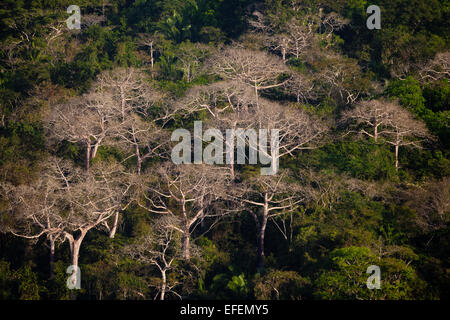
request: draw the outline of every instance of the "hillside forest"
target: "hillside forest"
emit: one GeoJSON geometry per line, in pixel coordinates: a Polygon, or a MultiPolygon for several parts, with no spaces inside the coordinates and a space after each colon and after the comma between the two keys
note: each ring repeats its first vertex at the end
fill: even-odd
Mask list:
{"type": "MultiPolygon", "coordinates": [[[[450,136],[449,132],[450,66],[449,35],[450,3],[444,0],[2,0],[0,10],[0,300],[123,300],[238,299],[261,300],[388,300],[407,299],[431,300],[450,299],[450,136]],[[255,146],[246,139],[236,146],[220,139],[230,130],[271,130],[278,133],[278,153],[266,152],[268,159],[280,165],[275,175],[260,174],[266,163],[251,164],[237,155],[241,150],[251,159],[255,146]],[[180,132],[192,139],[192,148],[182,149],[185,159],[196,159],[190,164],[173,162],[173,155],[181,138],[173,133],[180,132]],[[368,289],[369,266],[381,269],[381,287],[368,289]],[[368,28],[370,5],[380,7],[380,28],[368,28]],[[192,134],[197,123],[202,123],[201,143],[195,143],[192,134]],[[195,158],[214,149],[214,164],[195,158]],[[81,9],[78,27],[76,16],[74,5],[81,9]]],[[[269,151],[273,141],[258,146],[269,151]]]]}

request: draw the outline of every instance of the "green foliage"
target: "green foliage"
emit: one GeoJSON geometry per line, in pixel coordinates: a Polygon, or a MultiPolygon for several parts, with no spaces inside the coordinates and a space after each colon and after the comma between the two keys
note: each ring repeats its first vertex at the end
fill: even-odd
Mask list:
{"type": "Polygon", "coordinates": [[[270,270],[268,273],[261,277],[258,273],[255,278],[255,298],[263,300],[297,300],[302,299],[302,296],[307,292],[307,288],[310,284],[309,280],[301,277],[297,272],[293,271],[270,270]]]}
{"type": "Polygon", "coordinates": [[[315,283],[315,290],[314,295],[323,299],[413,299],[415,291],[423,289],[423,282],[419,279],[413,268],[403,260],[390,257],[380,259],[367,248],[361,247],[348,247],[332,250],[330,257],[331,268],[320,276],[315,283]],[[378,265],[383,271],[381,275],[381,288],[370,290],[365,286],[368,276],[365,271],[371,265],[378,265]]]}
{"type": "Polygon", "coordinates": [[[338,142],[324,146],[323,148],[299,155],[298,162],[306,165],[310,165],[318,169],[324,169],[328,170],[334,168],[341,172],[347,173],[356,178],[371,180],[377,180],[390,179],[396,176],[393,158],[393,154],[389,147],[377,144],[370,141],[357,141],[345,140],[347,141],[338,142]]]}

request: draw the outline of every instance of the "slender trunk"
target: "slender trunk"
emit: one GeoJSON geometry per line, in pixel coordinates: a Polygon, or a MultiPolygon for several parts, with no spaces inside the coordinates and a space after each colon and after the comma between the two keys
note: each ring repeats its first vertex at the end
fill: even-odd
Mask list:
{"type": "Polygon", "coordinates": [[[257,244],[258,248],[257,253],[258,259],[258,263],[257,268],[260,270],[264,268],[264,255],[265,257],[264,248],[264,243],[265,233],[268,217],[268,197],[267,192],[264,196],[264,201],[265,201],[264,205],[262,221],[261,220],[260,227],[258,237],[258,242],[257,244]]]}
{"type": "Polygon", "coordinates": [[[165,296],[166,289],[167,285],[166,272],[166,270],[162,270],[161,273],[162,277],[161,292],[160,296],[160,300],[164,300],[165,296]]]}
{"type": "Polygon", "coordinates": [[[187,214],[185,198],[183,197],[181,201],[182,214],[184,221],[183,220],[184,226],[183,225],[182,244],[182,254],[184,259],[189,260],[190,260],[190,225],[189,220],[187,214]]]}
{"type": "Polygon", "coordinates": [[[187,260],[190,260],[191,255],[190,254],[190,240],[189,231],[185,231],[183,234],[182,239],[182,246],[183,258],[187,260]]]}
{"type": "Polygon", "coordinates": [[[255,90],[256,102],[257,108],[259,111],[259,102],[258,91],[258,87],[255,81],[254,86],[255,86],[255,90]]]}
{"type": "Polygon", "coordinates": [[[227,162],[230,166],[230,173],[232,181],[236,180],[235,179],[235,165],[234,163],[235,153],[234,149],[235,145],[235,140],[234,131],[236,126],[236,122],[234,122],[232,126],[232,133],[229,135],[227,132],[226,143],[227,151],[226,149],[227,157],[227,162]]]}
{"type": "Polygon", "coordinates": [[[92,149],[92,151],[90,155],[90,160],[94,159],[96,156],[100,143],[100,141],[98,141],[98,143],[97,141],[92,149]]]}
{"type": "Polygon", "coordinates": [[[377,122],[375,122],[374,131],[374,138],[375,142],[377,142],[378,136],[378,126],[377,122]]]}
{"type": "Polygon", "coordinates": [[[397,142],[395,146],[395,167],[397,172],[398,172],[399,164],[398,156],[399,154],[399,142],[397,142]]]}
{"type": "Polygon", "coordinates": [[[91,145],[90,140],[87,141],[86,150],[85,166],[85,170],[88,171],[89,169],[91,157],[91,145]]]}
{"type": "Polygon", "coordinates": [[[151,63],[151,67],[153,71],[154,68],[154,57],[153,44],[150,44],[150,51],[151,63]]]}
{"type": "Polygon", "coordinates": [[[188,64],[187,73],[187,82],[190,83],[191,75],[191,68],[190,64],[188,64]]]}
{"type": "Polygon", "coordinates": [[[230,169],[231,181],[235,181],[235,169],[234,160],[231,164],[230,162],[230,169]]]}
{"type": "Polygon", "coordinates": [[[114,238],[117,230],[119,217],[119,212],[116,212],[114,218],[114,220],[112,228],[109,235],[109,238],[114,238]]]}
{"type": "Polygon", "coordinates": [[[139,157],[138,156],[137,163],[137,175],[141,175],[142,165],[142,159],[139,157]]]}
{"type": "Polygon", "coordinates": [[[50,240],[49,238],[50,244],[50,254],[49,258],[50,266],[50,274],[49,279],[53,279],[54,277],[54,265],[55,247],[55,240],[53,236],[50,236],[50,240]]]}
{"type": "Polygon", "coordinates": [[[121,111],[122,121],[125,121],[126,103],[126,99],[123,87],[120,87],[121,105],[121,111]]]}

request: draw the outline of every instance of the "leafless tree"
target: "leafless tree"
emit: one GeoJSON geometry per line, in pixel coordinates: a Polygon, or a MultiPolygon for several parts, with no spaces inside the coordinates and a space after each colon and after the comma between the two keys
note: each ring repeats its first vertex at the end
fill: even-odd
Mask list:
{"type": "MultiPolygon", "coordinates": [[[[207,125],[220,130],[225,138],[226,136],[226,130],[235,130],[238,128],[245,129],[249,129],[254,123],[250,120],[254,117],[253,110],[256,103],[253,92],[249,87],[242,83],[237,81],[220,81],[207,86],[200,86],[194,87],[187,92],[186,96],[175,104],[175,112],[186,117],[201,112],[206,112],[210,115],[211,119],[207,125]]],[[[232,148],[229,144],[230,140],[224,139],[221,141],[227,145],[225,152],[230,159],[234,159],[234,140],[232,148]]],[[[231,179],[234,180],[234,161],[230,161],[230,167],[231,179]]]]}
{"type": "Polygon", "coordinates": [[[308,196],[307,190],[299,185],[287,182],[286,179],[288,172],[282,172],[277,175],[271,176],[257,176],[246,179],[238,186],[233,190],[229,191],[230,197],[243,204],[253,217],[257,228],[257,245],[258,269],[264,268],[264,246],[266,226],[269,219],[273,219],[278,216],[284,215],[297,209],[300,203],[306,200],[308,196]]]}
{"type": "Polygon", "coordinates": [[[341,123],[350,124],[355,121],[357,126],[364,125],[360,132],[372,138],[377,142],[379,135],[383,135],[385,132],[379,130],[387,127],[393,114],[397,109],[393,102],[385,100],[371,100],[369,101],[363,101],[357,104],[355,108],[344,111],[341,117],[341,123]],[[371,132],[365,131],[367,127],[371,128],[371,132]]]}
{"type": "Polygon", "coordinates": [[[52,158],[47,162],[43,164],[44,169],[40,179],[30,186],[8,187],[10,191],[6,193],[9,199],[11,213],[17,223],[8,230],[17,236],[32,239],[36,239],[43,235],[47,236],[50,242],[51,253],[52,260],[56,241],[64,242],[66,239],[69,243],[72,265],[77,268],[81,244],[87,233],[92,229],[102,227],[104,223],[117,212],[125,209],[128,205],[123,202],[130,187],[124,174],[123,168],[113,164],[99,164],[95,166],[88,173],[74,166],[69,162],[56,158],[52,158]]]}
{"type": "Polygon", "coordinates": [[[151,69],[152,69],[152,78],[153,76],[154,67],[155,59],[155,55],[158,51],[158,45],[159,45],[161,41],[161,37],[157,34],[153,34],[143,33],[144,34],[140,34],[139,33],[138,44],[148,48],[149,52],[151,69]]]}
{"type": "Polygon", "coordinates": [[[327,47],[332,44],[332,36],[334,32],[343,28],[348,22],[336,13],[322,14],[322,10],[317,14],[297,14],[285,21],[280,20],[277,14],[265,15],[259,11],[254,11],[252,15],[253,18],[249,19],[249,23],[253,30],[263,35],[264,42],[269,49],[280,53],[284,63],[288,56],[294,56],[298,59],[307,52],[309,48],[316,44],[321,37],[327,42],[327,47]]]}
{"type": "Polygon", "coordinates": [[[58,192],[59,185],[50,179],[42,178],[30,185],[24,185],[16,187],[12,185],[4,183],[0,184],[1,196],[8,204],[6,212],[11,218],[12,224],[3,224],[4,231],[9,232],[16,236],[32,240],[36,240],[42,236],[46,236],[49,243],[50,255],[49,254],[50,272],[50,278],[54,278],[54,257],[57,244],[64,241],[62,222],[53,219],[58,209],[57,205],[61,196],[58,192]]]}
{"type": "Polygon", "coordinates": [[[155,266],[159,271],[161,280],[156,284],[158,291],[156,298],[159,294],[159,300],[164,300],[167,294],[171,293],[180,298],[182,297],[173,289],[178,285],[177,276],[180,271],[176,265],[176,261],[182,258],[179,236],[180,234],[170,227],[173,223],[170,217],[163,217],[156,222],[151,233],[144,236],[138,239],[135,244],[125,247],[124,252],[141,263],[155,266]],[[175,276],[169,277],[172,273],[175,276]]]}
{"type": "Polygon", "coordinates": [[[196,86],[188,90],[185,96],[175,103],[175,108],[174,112],[183,116],[189,116],[193,114],[205,111],[214,119],[218,119],[225,116],[229,113],[234,113],[246,109],[250,104],[254,104],[255,102],[254,96],[249,87],[238,81],[221,81],[205,86],[196,86]]]}
{"type": "Polygon", "coordinates": [[[118,128],[114,135],[117,139],[109,142],[109,144],[117,146],[123,150],[125,150],[131,155],[125,159],[136,157],[136,171],[138,175],[140,175],[144,161],[152,157],[163,157],[167,152],[166,147],[170,140],[170,138],[164,130],[153,122],[145,121],[137,114],[131,114],[126,121],[126,123],[118,128]]]}
{"type": "Polygon", "coordinates": [[[78,143],[83,145],[86,151],[85,160],[85,169],[89,170],[91,160],[96,156],[99,147],[103,144],[105,139],[118,125],[114,111],[113,102],[109,96],[105,96],[98,93],[91,93],[79,98],[75,98],[64,104],[54,106],[51,111],[47,119],[47,127],[50,133],[50,140],[65,140],[74,143],[78,143]]]}
{"type": "Polygon", "coordinates": [[[316,96],[314,88],[314,82],[306,76],[300,73],[296,72],[297,73],[293,73],[291,78],[285,85],[285,91],[289,94],[293,95],[296,99],[298,103],[307,101],[310,99],[314,99],[316,96]]]}
{"type": "Polygon", "coordinates": [[[146,176],[147,179],[140,179],[140,186],[136,196],[138,204],[150,212],[171,217],[171,223],[167,226],[181,233],[182,237],[182,248],[183,258],[187,260],[191,259],[191,241],[192,233],[203,220],[208,217],[218,217],[224,214],[219,210],[209,210],[210,205],[225,193],[228,178],[223,168],[203,164],[201,165],[176,165],[169,163],[165,163],[153,173],[146,176]]]}
{"type": "MultiPolygon", "coordinates": [[[[281,157],[293,154],[297,150],[303,150],[316,148],[319,140],[328,129],[321,120],[313,118],[301,109],[283,106],[277,103],[265,100],[262,100],[258,111],[255,111],[255,115],[252,119],[255,127],[259,129],[265,129],[273,134],[274,130],[278,130],[279,137],[278,146],[278,153],[269,155],[267,146],[260,140],[257,147],[260,152],[271,161],[272,168],[281,157]]],[[[274,147],[271,142],[271,147],[274,147]]]]}
{"type": "Polygon", "coordinates": [[[345,19],[338,14],[334,12],[333,12],[320,16],[322,17],[321,22],[321,26],[322,26],[321,30],[325,35],[325,39],[327,43],[326,47],[329,47],[332,43],[332,36],[335,31],[337,31],[341,30],[344,26],[348,24],[348,19],[345,19]]]}
{"type": "Polygon", "coordinates": [[[142,164],[141,150],[135,151],[137,146],[146,148],[152,142],[150,132],[160,133],[153,122],[164,116],[158,115],[151,117],[151,109],[162,96],[145,82],[145,78],[141,72],[132,68],[127,69],[116,69],[112,71],[106,71],[99,76],[91,92],[80,98],[73,99],[65,104],[54,106],[47,120],[47,126],[53,140],[63,140],[84,145],[86,152],[85,167],[88,171],[91,160],[96,156],[99,147],[106,143],[113,143],[114,138],[124,139],[133,149],[133,153],[138,159],[138,167],[142,164]],[[145,117],[151,121],[146,125],[144,121],[145,117]],[[138,120],[137,116],[141,117],[143,121],[138,120]],[[144,141],[147,137],[150,141],[144,141]]]}
{"type": "Polygon", "coordinates": [[[146,116],[155,103],[161,99],[162,95],[149,84],[146,80],[146,78],[142,71],[134,68],[118,68],[111,71],[107,71],[100,74],[96,83],[96,90],[109,98],[112,101],[115,112],[120,117],[122,122],[126,121],[127,116],[133,113],[137,113],[146,116]]]}
{"type": "Polygon", "coordinates": [[[433,232],[442,228],[449,222],[450,218],[450,178],[446,177],[441,180],[432,180],[420,185],[414,186],[406,190],[402,190],[400,193],[400,198],[417,213],[414,221],[421,230],[425,233],[433,232]]]}
{"type": "Polygon", "coordinates": [[[430,140],[434,139],[427,129],[424,123],[415,119],[411,113],[396,102],[381,100],[379,101],[376,100],[372,101],[361,102],[355,109],[349,110],[343,113],[343,121],[356,120],[357,123],[372,129],[373,133],[366,131],[364,127],[359,131],[377,141],[382,135],[383,141],[395,147],[395,166],[397,171],[399,167],[399,148],[402,146],[409,146],[420,147],[420,143],[426,140],[430,140]]]}
{"type": "Polygon", "coordinates": [[[346,58],[333,53],[318,53],[318,55],[312,63],[321,70],[317,76],[317,79],[324,84],[324,89],[327,95],[334,97],[345,104],[351,104],[356,102],[360,95],[364,93],[367,89],[368,84],[366,79],[362,76],[360,68],[355,60],[346,58]]]}
{"type": "Polygon", "coordinates": [[[107,142],[108,144],[118,146],[122,149],[130,152],[132,156],[136,157],[138,174],[140,174],[143,162],[152,156],[161,155],[161,147],[169,140],[166,136],[164,130],[155,123],[166,115],[156,113],[152,112],[152,108],[157,102],[161,100],[162,96],[158,91],[154,89],[146,81],[144,74],[140,71],[133,68],[126,69],[117,69],[110,72],[106,72],[99,76],[98,83],[98,90],[112,99],[114,107],[113,111],[118,119],[119,124],[114,127],[107,142]]]}
{"type": "Polygon", "coordinates": [[[212,58],[209,64],[216,73],[226,79],[239,81],[248,85],[255,90],[256,104],[258,107],[259,91],[282,86],[287,82],[289,77],[284,80],[279,80],[282,74],[289,75],[289,69],[277,58],[260,51],[233,48],[229,47],[224,50],[212,58]]]}
{"type": "Polygon", "coordinates": [[[399,167],[399,148],[403,146],[412,146],[420,149],[420,143],[426,140],[432,140],[433,136],[429,132],[423,122],[415,119],[411,113],[397,104],[392,104],[393,109],[389,119],[388,128],[385,129],[383,133],[387,143],[393,145],[395,148],[395,165],[397,172],[399,167]]]}
{"type": "Polygon", "coordinates": [[[419,74],[422,81],[435,81],[443,78],[448,80],[450,77],[450,50],[445,52],[437,53],[435,57],[430,61],[422,66],[419,70],[419,74]]]}

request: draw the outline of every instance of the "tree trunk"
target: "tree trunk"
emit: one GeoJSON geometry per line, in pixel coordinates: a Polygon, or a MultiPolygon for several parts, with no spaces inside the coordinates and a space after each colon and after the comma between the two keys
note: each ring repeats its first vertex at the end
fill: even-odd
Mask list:
{"type": "Polygon", "coordinates": [[[89,170],[91,155],[91,144],[89,140],[87,141],[86,150],[85,166],[85,170],[87,171],[89,170]]]}
{"type": "Polygon", "coordinates": [[[121,105],[121,110],[122,122],[124,122],[126,117],[125,110],[126,112],[126,99],[123,87],[120,87],[121,105]]]}
{"type": "Polygon", "coordinates": [[[262,270],[264,267],[264,255],[265,257],[264,248],[264,243],[265,233],[268,217],[268,197],[267,192],[264,197],[264,201],[265,201],[264,205],[262,221],[261,220],[260,227],[258,237],[257,246],[258,246],[257,250],[258,262],[257,266],[258,270],[262,270]]]}
{"type": "Polygon", "coordinates": [[[142,160],[140,156],[138,156],[137,159],[137,175],[141,175],[142,164],[142,160]]]}
{"type": "Polygon", "coordinates": [[[235,181],[235,169],[234,162],[232,163],[230,163],[230,169],[231,181],[235,181]]]}
{"type": "MultiPolygon", "coordinates": [[[[234,147],[235,147],[234,141],[235,143],[235,138],[234,134],[228,135],[228,133],[227,132],[226,141],[226,148],[227,146],[226,155],[226,161],[230,166],[230,170],[231,180],[234,181],[235,179],[235,167],[234,163],[235,153],[234,147]]],[[[232,132],[235,132],[236,122],[234,122],[232,128],[232,132]]]]}
{"type": "Polygon", "coordinates": [[[161,289],[160,300],[164,300],[165,298],[165,294],[167,285],[166,272],[164,269],[162,272],[161,270],[162,278],[162,282],[161,289]]]}
{"type": "Polygon", "coordinates": [[[257,108],[259,111],[259,100],[258,91],[258,87],[256,83],[256,80],[254,84],[255,89],[256,101],[257,108]]]}
{"type": "Polygon", "coordinates": [[[49,279],[53,279],[54,277],[54,265],[55,247],[55,241],[53,237],[54,236],[50,236],[50,240],[49,238],[50,244],[50,254],[49,258],[50,266],[50,274],[49,279]]]}
{"type": "Polygon", "coordinates": [[[187,232],[185,231],[182,237],[182,246],[183,258],[187,260],[190,260],[191,255],[190,254],[190,238],[188,230],[187,232]]]}
{"type": "Polygon", "coordinates": [[[95,158],[98,151],[99,145],[100,145],[100,141],[96,142],[93,148],[91,153],[90,154],[90,160],[94,159],[95,158]]]}
{"type": "Polygon", "coordinates": [[[114,220],[112,228],[109,235],[109,238],[114,238],[117,230],[119,217],[119,212],[116,212],[114,218],[114,220]]]}
{"type": "Polygon", "coordinates": [[[395,146],[395,167],[397,172],[398,172],[399,164],[398,155],[399,157],[399,143],[397,142],[395,146]]]}
{"type": "Polygon", "coordinates": [[[374,131],[374,138],[375,142],[377,142],[378,136],[378,126],[377,122],[375,122],[374,131]]]}
{"type": "Polygon", "coordinates": [[[71,254],[71,261],[73,268],[74,272],[73,276],[71,280],[73,285],[74,285],[78,282],[77,275],[78,265],[79,255],[81,244],[87,232],[87,230],[82,230],[81,233],[77,239],[73,237],[69,238],[69,243],[71,254]]]}
{"type": "Polygon", "coordinates": [[[151,67],[153,71],[154,68],[154,59],[153,48],[153,44],[150,44],[150,51],[151,63],[151,67]]]}

